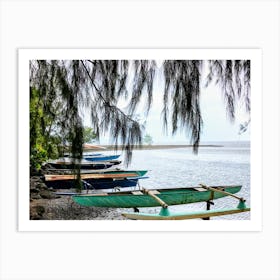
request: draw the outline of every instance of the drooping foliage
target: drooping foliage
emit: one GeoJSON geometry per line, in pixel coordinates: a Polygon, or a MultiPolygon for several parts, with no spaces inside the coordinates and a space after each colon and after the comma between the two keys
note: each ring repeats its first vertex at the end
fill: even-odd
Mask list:
{"type": "Polygon", "coordinates": [[[250,103],[250,60],[209,60],[209,73],[207,77],[206,86],[212,81],[214,80],[216,84],[221,87],[225,102],[228,115],[230,121],[234,121],[237,101],[241,101],[243,104],[247,112],[250,113],[251,108],[250,103]]]}
{"type": "Polygon", "coordinates": [[[191,142],[193,143],[194,151],[197,151],[200,140],[200,135],[202,124],[202,119],[200,109],[200,89],[202,61],[198,60],[190,60],[188,61],[165,61],[163,65],[164,69],[165,84],[164,95],[164,101],[163,116],[165,129],[167,126],[169,109],[169,101],[172,105],[172,133],[175,134],[179,126],[191,133],[191,142]]]}
{"type": "MultiPolygon", "coordinates": [[[[250,60],[165,60],[159,70],[155,61],[151,60],[51,60],[32,60],[30,64],[30,85],[31,91],[36,91],[36,100],[41,110],[39,114],[43,116],[40,125],[31,118],[31,128],[41,126],[41,134],[46,138],[59,134],[62,145],[70,144],[72,155],[78,162],[82,157],[82,145],[84,141],[83,128],[83,119],[89,112],[91,119],[91,127],[95,134],[97,140],[108,131],[113,143],[125,151],[126,163],[130,161],[133,149],[142,144],[143,126],[137,118],[137,107],[144,99],[145,105],[145,114],[148,115],[153,101],[153,87],[156,71],[162,71],[164,87],[163,100],[163,124],[166,129],[167,124],[171,124],[173,135],[179,129],[186,131],[196,152],[199,146],[203,122],[200,109],[200,92],[203,85],[208,86],[213,80],[221,91],[224,97],[226,109],[230,120],[234,121],[237,102],[242,102],[246,111],[250,113],[250,60]],[[127,99],[127,108],[121,109],[118,102],[122,99],[127,99]],[[206,81],[202,81],[202,70],[208,73],[206,81]]],[[[33,139],[30,146],[34,146],[33,139]]]]}

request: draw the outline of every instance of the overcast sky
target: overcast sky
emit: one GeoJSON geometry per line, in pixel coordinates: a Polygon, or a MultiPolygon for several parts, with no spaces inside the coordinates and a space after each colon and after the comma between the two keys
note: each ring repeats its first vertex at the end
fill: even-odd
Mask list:
{"type": "MultiPolygon", "coordinates": [[[[246,133],[239,135],[238,133],[240,124],[248,120],[249,116],[242,111],[244,110],[237,110],[236,115],[236,119],[234,123],[231,123],[227,117],[225,106],[219,86],[214,84],[214,82],[206,88],[201,84],[201,112],[203,120],[203,126],[201,136],[201,142],[237,141],[250,141],[250,127],[246,133]]],[[[179,128],[176,135],[172,136],[169,128],[169,134],[167,135],[163,133],[162,119],[163,97],[162,99],[164,82],[162,75],[156,75],[154,83],[153,97],[153,101],[151,109],[147,119],[146,120],[146,133],[152,136],[153,142],[155,144],[189,144],[189,138],[185,132],[180,133],[179,128]]],[[[100,138],[100,144],[109,144],[109,138],[107,135],[100,138]]],[[[138,112],[141,112],[145,111],[145,102],[141,102],[138,108],[138,112]]],[[[125,100],[121,100],[118,104],[123,111],[127,104],[125,100]]],[[[205,81],[204,77],[205,73],[202,73],[202,81],[205,81]]],[[[90,126],[88,121],[85,123],[90,126]]]]}
{"type": "MultiPolygon", "coordinates": [[[[249,130],[242,135],[238,135],[240,122],[241,123],[248,120],[247,116],[241,113],[237,114],[235,123],[231,124],[226,115],[225,105],[224,105],[220,95],[211,90],[203,91],[201,98],[201,109],[203,121],[203,127],[201,135],[201,142],[218,141],[244,141],[250,140],[250,135],[249,130]]],[[[170,132],[168,136],[163,133],[161,113],[162,109],[162,99],[154,100],[153,106],[147,120],[146,128],[146,132],[152,136],[154,144],[159,143],[172,143],[189,144],[189,137],[183,132],[178,131],[176,135],[172,136],[170,132]]]]}
{"type": "MultiPolygon", "coordinates": [[[[201,110],[203,121],[203,127],[201,137],[201,142],[216,141],[246,141],[250,140],[250,135],[249,130],[242,135],[238,135],[240,122],[241,124],[248,120],[248,115],[239,110],[237,111],[235,123],[231,123],[227,118],[225,106],[222,96],[218,87],[211,84],[207,89],[203,88],[201,91],[201,110]]],[[[165,136],[162,130],[162,123],[161,112],[163,107],[162,104],[162,98],[156,98],[157,94],[155,94],[153,105],[148,118],[146,128],[147,133],[151,135],[155,144],[158,143],[175,143],[179,142],[182,144],[188,144],[189,139],[184,132],[178,132],[173,138],[171,135],[165,136]]]]}

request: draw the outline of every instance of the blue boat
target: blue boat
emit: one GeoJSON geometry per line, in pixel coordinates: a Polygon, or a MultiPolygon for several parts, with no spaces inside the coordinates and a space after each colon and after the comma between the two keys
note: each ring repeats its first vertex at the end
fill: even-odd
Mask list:
{"type": "Polygon", "coordinates": [[[115,160],[119,158],[121,156],[119,155],[111,155],[105,156],[107,155],[104,155],[100,156],[85,156],[84,159],[88,161],[106,161],[115,160]]]}
{"type": "Polygon", "coordinates": [[[82,156],[86,157],[84,156],[89,157],[102,156],[104,155],[101,153],[92,153],[90,154],[85,154],[82,156]]]}
{"type": "MultiPolygon", "coordinates": [[[[120,161],[114,160],[116,161],[107,161],[89,162],[82,162],[79,164],[77,165],[81,168],[79,169],[88,169],[93,170],[106,169],[116,165],[118,165],[122,162],[120,161]]],[[[70,161],[59,161],[55,162],[49,162],[46,164],[52,167],[52,168],[59,169],[69,169],[67,170],[75,169],[75,164],[74,164],[70,161]]]]}
{"type": "MultiPolygon", "coordinates": [[[[122,188],[123,187],[133,187],[137,185],[139,179],[143,179],[148,177],[137,177],[135,178],[113,179],[86,179],[82,180],[83,185],[83,189],[109,189],[118,187],[122,188]]],[[[76,188],[74,180],[65,180],[61,181],[45,181],[45,183],[49,188],[58,189],[69,189],[76,188]]]]}

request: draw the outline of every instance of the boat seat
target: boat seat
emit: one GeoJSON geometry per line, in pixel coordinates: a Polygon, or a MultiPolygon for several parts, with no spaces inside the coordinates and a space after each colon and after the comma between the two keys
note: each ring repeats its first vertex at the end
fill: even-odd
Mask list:
{"type": "Polygon", "coordinates": [[[200,187],[195,187],[194,189],[200,192],[208,191],[207,190],[207,189],[200,187]]]}
{"type": "Polygon", "coordinates": [[[90,193],[86,194],[82,194],[82,196],[106,196],[109,194],[107,193],[90,193]]]}
{"type": "MultiPolygon", "coordinates": [[[[135,195],[142,195],[144,194],[140,191],[132,191],[132,194],[135,195]]],[[[156,190],[149,190],[149,192],[156,195],[156,194],[160,194],[160,192],[156,190]]]]}
{"type": "Polygon", "coordinates": [[[132,191],[132,194],[135,195],[142,195],[144,194],[140,191],[132,191]]]}
{"type": "Polygon", "coordinates": [[[155,194],[160,194],[160,192],[156,190],[150,190],[150,193],[154,194],[157,195],[155,194]]]}

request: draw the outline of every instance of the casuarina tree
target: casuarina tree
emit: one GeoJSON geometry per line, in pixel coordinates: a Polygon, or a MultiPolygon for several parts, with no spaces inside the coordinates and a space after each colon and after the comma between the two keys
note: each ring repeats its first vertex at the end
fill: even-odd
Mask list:
{"type": "Polygon", "coordinates": [[[203,122],[200,107],[201,86],[207,86],[211,83],[215,83],[224,97],[227,114],[230,121],[235,121],[236,104],[242,104],[246,112],[250,115],[250,60],[163,60],[159,68],[155,60],[89,60],[30,60],[30,91],[36,91],[36,101],[40,106],[41,124],[44,129],[43,133],[49,137],[53,134],[62,136],[61,141],[68,141],[71,147],[72,156],[79,161],[82,157],[82,146],[84,142],[83,129],[83,120],[86,114],[90,114],[91,125],[97,140],[105,133],[109,133],[115,146],[125,151],[125,162],[130,163],[133,149],[142,144],[144,128],[137,117],[137,107],[141,102],[145,102],[145,115],[147,116],[153,103],[153,89],[156,72],[161,72],[163,84],[163,106],[162,110],[163,122],[163,127],[171,126],[173,135],[180,128],[189,133],[194,152],[198,151],[203,122]],[[121,99],[126,99],[127,107],[123,110],[118,104],[121,99]],[[203,81],[202,69],[208,73],[203,81]]]}

